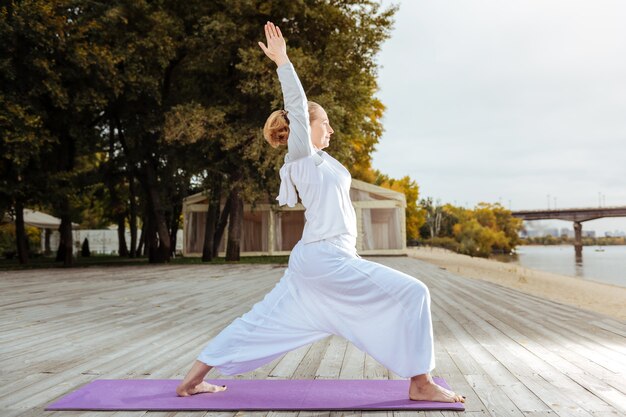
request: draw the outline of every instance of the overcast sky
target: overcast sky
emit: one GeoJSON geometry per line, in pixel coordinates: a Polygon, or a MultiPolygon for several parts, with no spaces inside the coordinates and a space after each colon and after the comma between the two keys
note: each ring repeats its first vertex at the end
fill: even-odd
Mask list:
{"type": "MultiPolygon", "coordinates": [[[[420,184],[420,195],[472,208],[479,201],[498,202],[513,209],[540,209],[554,206],[555,196],[557,208],[598,206],[601,197],[605,206],[626,205],[626,1],[521,0],[517,1],[487,0],[406,0],[400,1],[394,30],[379,55],[379,97],[387,107],[383,121],[385,132],[374,156],[374,167],[395,177],[409,175],[420,184]]],[[[583,230],[626,230],[626,218],[594,220],[583,224],[583,230]]],[[[552,222],[560,227],[573,227],[569,222],[552,222]]]]}

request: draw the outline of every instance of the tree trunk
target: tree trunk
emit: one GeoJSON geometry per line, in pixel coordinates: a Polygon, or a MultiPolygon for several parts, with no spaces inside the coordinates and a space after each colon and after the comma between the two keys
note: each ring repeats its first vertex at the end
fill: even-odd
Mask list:
{"type": "Polygon", "coordinates": [[[47,228],[46,227],[44,234],[45,243],[44,244],[44,255],[49,256],[51,253],[50,239],[52,231],[51,229],[47,228]]]}
{"type": "Polygon", "coordinates": [[[240,261],[241,236],[243,221],[243,199],[241,195],[241,191],[240,186],[236,185],[231,192],[229,224],[228,231],[228,238],[226,252],[226,261],[240,261]]]}
{"type": "Polygon", "coordinates": [[[137,247],[136,251],[136,255],[139,256],[144,256],[146,255],[145,248],[145,240],[146,230],[145,219],[143,219],[143,225],[142,223],[141,233],[137,247]]]}
{"type": "Polygon", "coordinates": [[[145,248],[147,252],[149,263],[157,263],[160,261],[159,257],[158,248],[159,244],[157,234],[154,225],[155,222],[152,211],[145,214],[145,221],[144,240],[145,248]]]}
{"type": "Polygon", "coordinates": [[[169,261],[171,253],[170,246],[170,237],[164,214],[163,206],[159,195],[156,171],[150,160],[144,164],[144,186],[148,199],[147,203],[148,213],[150,220],[150,227],[154,232],[148,235],[146,242],[154,243],[156,240],[156,235],[158,235],[158,246],[154,247],[148,244],[148,249],[156,252],[149,254],[150,263],[161,263],[169,261]]]}
{"type": "Polygon", "coordinates": [[[442,214],[440,209],[438,209],[436,213],[435,222],[435,226],[434,230],[435,236],[439,236],[440,230],[441,228],[442,214]]]}
{"type": "Polygon", "coordinates": [[[219,183],[216,183],[211,189],[209,197],[205,228],[202,259],[203,262],[210,262],[214,257],[214,250],[216,229],[219,218],[218,218],[220,206],[221,194],[221,187],[219,183]]]}
{"type": "Polygon", "coordinates": [[[110,204],[109,208],[118,227],[118,255],[121,257],[128,257],[128,251],[125,236],[125,228],[126,208],[116,189],[117,182],[124,183],[115,166],[115,144],[114,121],[112,118],[109,124],[109,151],[108,149],[109,158],[105,167],[104,181],[109,191],[110,197],[110,204]]]}
{"type": "Polygon", "coordinates": [[[171,256],[176,256],[177,234],[179,227],[179,220],[180,219],[176,218],[172,220],[172,223],[171,228],[169,232],[170,236],[170,240],[171,256]]]}
{"type": "Polygon", "coordinates": [[[203,244],[202,258],[202,262],[211,262],[214,257],[214,249],[213,251],[215,232],[216,221],[215,210],[215,206],[209,201],[208,208],[206,218],[204,239],[203,244]]]}
{"type": "Polygon", "coordinates": [[[177,203],[173,205],[173,211],[171,220],[171,224],[169,232],[170,236],[170,243],[171,253],[175,258],[176,253],[177,237],[177,233],[180,226],[180,217],[182,210],[182,205],[177,203]]]}
{"type": "Polygon", "coordinates": [[[231,208],[231,200],[232,196],[229,197],[220,215],[219,221],[217,224],[214,238],[213,243],[213,258],[217,257],[220,245],[225,231],[229,216],[231,208]]]}
{"type": "Polygon", "coordinates": [[[129,225],[131,238],[129,254],[130,258],[134,258],[138,255],[137,244],[137,208],[135,198],[135,190],[134,177],[131,172],[128,179],[129,181],[129,193],[130,197],[129,212],[130,217],[129,220],[129,225]]]}
{"type": "Polygon", "coordinates": [[[16,244],[19,262],[21,264],[26,264],[28,261],[28,247],[26,239],[26,235],[24,222],[23,205],[20,201],[16,201],[15,206],[15,211],[16,213],[15,218],[16,244]]]}
{"type": "Polygon", "coordinates": [[[128,145],[124,133],[121,122],[118,115],[113,112],[110,123],[112,133],[115,128],[117,132],[117,138],[122,146],[125,155],[125,159],[129,191],[129,202],[128,206],[129,216],[129,224],[131,239],[129,251],[129,257],[134,258],[140,255],[141,251],[139,247],[142,244],[137,242],[137,212],[135,178],[138,176],[136,167],[134,161],[132,150],[128,145]]]}
{"type": "Polygon", "coordinates": [[[118,230],[118,253],[120,257],[128,257],[129,254],[126,242],[125,233],[125,215],[121,214],[117,216],[118,230]]]}

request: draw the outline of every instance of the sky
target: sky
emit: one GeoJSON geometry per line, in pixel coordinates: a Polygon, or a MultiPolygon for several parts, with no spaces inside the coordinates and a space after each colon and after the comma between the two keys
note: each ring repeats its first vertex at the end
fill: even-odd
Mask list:
{"type": "MultiPolygon", "coordinates": [[[[400,6],[390,38],[383,45],[377,59],[379,90],[377,94],[386,107],[383,123],[385,131],[373,156],[373,167],[395,177],[410,176],[420,185],[420,196],[471,208],[482,201],[501,204],[513,210],[578,207],[626,206],[626,23],[626,0],[526,0],[520,1],[484,0],[406,0],[392,2],[400,6]]],[[[583,223],[583,230],[594,230],[602,236],[606,231],[626,230],[626,218],[597,219],[583,223]]],[[[541,221],[535,225],[573,228],[571,222],[541,221]]]]}

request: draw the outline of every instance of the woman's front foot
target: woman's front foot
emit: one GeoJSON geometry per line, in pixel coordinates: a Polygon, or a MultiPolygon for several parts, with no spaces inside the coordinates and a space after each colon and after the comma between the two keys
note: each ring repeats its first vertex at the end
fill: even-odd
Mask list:
{"type": "Polygon", "coordinates": [[[430,375],[421,375],[420,378],[412,378],[409,393],[410,400],[421,401],[446,402],[450,403],[459,402],[465,402],[465,397],[455,393],[454,392],[442,387],[435,383],[430,375]]]}

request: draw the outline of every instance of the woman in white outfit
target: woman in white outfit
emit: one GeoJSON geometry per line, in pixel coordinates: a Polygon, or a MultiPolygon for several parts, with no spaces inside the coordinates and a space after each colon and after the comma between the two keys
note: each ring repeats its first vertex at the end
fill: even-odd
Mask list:
{"type": "Polygon", "coordinates": [[[271,291],[247,313],[233,321],[206,346],[177,390],[178,395],[185,396],[202,392],[215,392],[227,389],[207,383],[203,379],[213,366],[228,376],[255,369],[287,352],[331,335],[340,335],[400,376],[410,378],[409,395],[410,399],[449,402],[464,401],[463,397],[435,384],[430,374],[435,365],[429,291],[425,285],[414,277],[359,257],[355,250],[357,232],[355,212],[349,197],[351,177],[347,169],[321,149],[328,147],[333,130],[324,109],[316,103],[308,102],[296,73],[288,58],[284,39],[279,28],[269,22],[264,26],[268,45],[258,42],[266,55],[275,62],[284,97],[285,109],[272,113],[264,129],[265,138],[274,147],[287,143],[288,152],[280,172],[281,184],[278,200],[280,205],[295,206],[299,195],[305,208],[306,222],[301,240],[293,248],[285,274],[271,291]]]}

